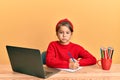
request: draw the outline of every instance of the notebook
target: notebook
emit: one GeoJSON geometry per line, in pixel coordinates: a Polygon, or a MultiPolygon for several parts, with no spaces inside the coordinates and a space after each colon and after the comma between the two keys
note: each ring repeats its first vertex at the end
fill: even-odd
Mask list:
{"type": "Polygon", "coordinates": [[[42,59],[41,55],[40,50],[36,49],[27,48],[12,46],[7,45],[6,47],[8,54],[11,65],[13,71],[21,73],[30,75],[42,78],[46,78],[60,71],[61,70],[55,69],[51,69],[51,71],[47,68],[49,71],[48,71],[45,69],[44,68],[42,59]]]}

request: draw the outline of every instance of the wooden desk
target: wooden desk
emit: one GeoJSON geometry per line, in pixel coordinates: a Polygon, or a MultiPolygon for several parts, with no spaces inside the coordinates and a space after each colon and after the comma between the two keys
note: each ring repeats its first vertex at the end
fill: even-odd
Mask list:
{"type": "Polygon", "coordinates": [[[19,73],[14,72],[11,70],[11,66],[9,65],[0,65],[0,80],[120,80],[120,64],[112,64],[112,65],[111,69],[107,71],[105,70],[103,70],[97,65],[88,66],[84,67],[80,70],[76,72],[72,73],[64,71],[61,71],[54,75],[53,75],[50,77],[46,79],[44,79],[32,76],[19,73]]]}

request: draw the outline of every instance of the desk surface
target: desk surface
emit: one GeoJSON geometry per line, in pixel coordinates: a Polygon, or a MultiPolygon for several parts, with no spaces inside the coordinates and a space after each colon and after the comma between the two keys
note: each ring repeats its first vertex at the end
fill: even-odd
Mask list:
{"type": "Polygon", "coordinates": [[[61,71],[54,75],[53,75],[50,77],[46,79],[44,79],[28,75],[19,73],[13,72],[10,65],[0,65],[0,80],[120,80],[120,64],[112,64],[111,69],[109,70],[102,70],[98,65],[86,66],[79,70],[79,71],[72,73],[64,71],[61,71]]]}

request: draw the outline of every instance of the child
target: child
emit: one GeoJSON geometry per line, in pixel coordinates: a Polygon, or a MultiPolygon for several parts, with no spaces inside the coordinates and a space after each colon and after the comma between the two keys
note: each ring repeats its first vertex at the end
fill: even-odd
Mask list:
{"type": "Polygon", "coordinates": [[[63,19],[59,21],[56,26],[56,34],[59,40],[60,41],[52,41],[49,45],[47,50],[46,59],[46,65],[50,67],[57,68],[66,68],[75,69],[79,67],[80,66],[84,66],[96,64],[96,58],[92,55],[86,50],[81,46],[77,44],[70,42],[70,39],[73,33],[73,24],[67,19],[63,19]]]}

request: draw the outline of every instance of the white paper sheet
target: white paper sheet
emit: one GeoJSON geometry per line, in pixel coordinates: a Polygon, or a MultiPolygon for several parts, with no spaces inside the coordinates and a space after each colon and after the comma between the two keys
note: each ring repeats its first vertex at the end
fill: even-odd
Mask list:
{"type": "Polygon", "coordinates": [[[83,67],[79,67],[76,69],[70,69],[58,68],[57,69],[66,71],[70,72],[74,72],[79,70],[83,67]]]}

